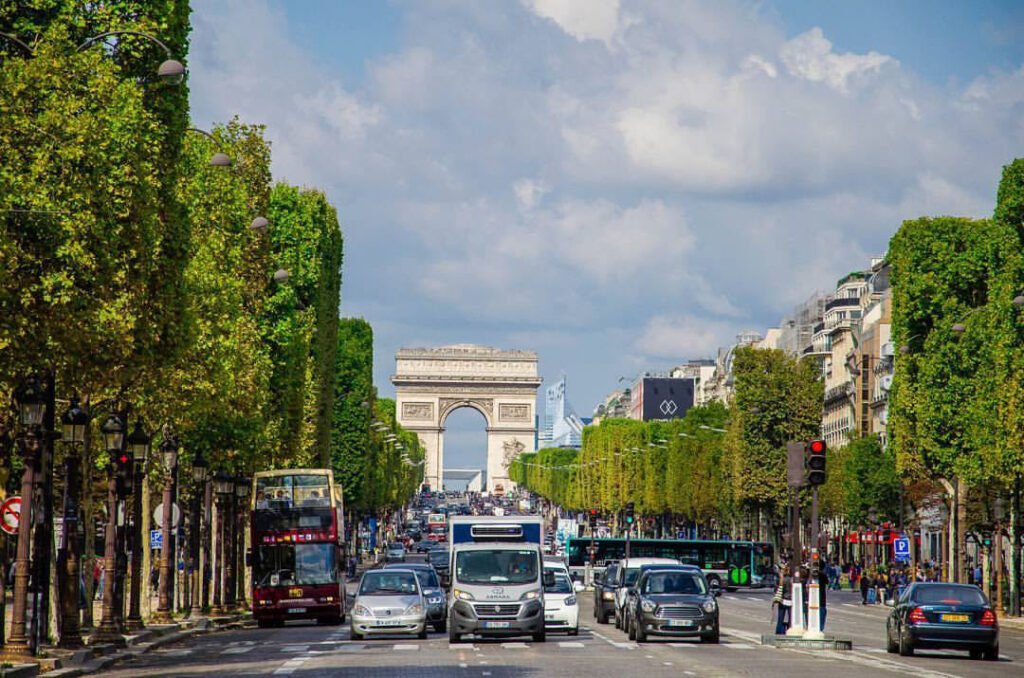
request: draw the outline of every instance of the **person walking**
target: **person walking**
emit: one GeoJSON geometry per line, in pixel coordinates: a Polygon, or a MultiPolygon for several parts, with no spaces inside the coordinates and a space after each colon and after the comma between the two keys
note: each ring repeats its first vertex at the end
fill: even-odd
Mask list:
{"type": "Polygon", "coordinates": [[[860,573],[859,581],[862,600],[862,605],[866,606],[868,603],[868,591],[873,589],[873,584],[869,570],[865,570],[860,573]]]}
{"type": "Polygon", "coordinates": [[[778,583],[772,603],[772,607],[776,610],[776,620],[775,635],[784,635],[790,626],[790,619],[792,603],[792,581],[786,566],[780,566],[778,578],[778,583]]]}

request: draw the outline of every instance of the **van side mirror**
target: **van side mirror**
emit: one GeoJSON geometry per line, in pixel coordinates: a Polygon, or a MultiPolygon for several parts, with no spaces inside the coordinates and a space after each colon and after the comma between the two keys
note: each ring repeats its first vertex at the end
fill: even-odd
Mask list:
{"type": "Polygon", "coordinates": [[[601,585],[604,581],[604,573],[594,573],[593,580],[596,585],[601,585]]]}
{"type": "Polygon", "coordinates": [[[542,583],[546,587],[554,586],[555,582],[555,575],[554,571],[550,570],[546,570],[543,572],[542,583]]]}

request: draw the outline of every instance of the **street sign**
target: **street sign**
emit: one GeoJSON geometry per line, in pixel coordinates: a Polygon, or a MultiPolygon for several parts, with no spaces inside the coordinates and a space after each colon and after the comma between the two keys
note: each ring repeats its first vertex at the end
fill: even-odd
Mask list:
{"type": "Polygon", "coordinates": [[[161,549],[163,544],[162,538],[163,534],[162,530],[156,529],[158,530],[150,530],[150,549],[152,550],[161,549]]]}
{"type": "Polygon", "coordinates": [[[910,540],[906,537],[900,537],[893,540],[893,542],[895,559],[901,561],[910,561],[910,540]]]}
{"type": "Polygon", "coordinates": [[[10,535],[16,535],[20,524],[21,506],[21,500],[20,496],[13,496],[6,500],[0,507],[0,528],[6,533],[10,535]]]}
{"type": "MultiPolygon", "coordinates": [[[[159,527],[163,527],[163,504],[161,503],[157,505],[154,511],[153,518],[154,524],[159,527]]],[[[176,528],[180,524],[181,512],[177,504],[175,502],[172,506],[172,528],[176,528]]]]}

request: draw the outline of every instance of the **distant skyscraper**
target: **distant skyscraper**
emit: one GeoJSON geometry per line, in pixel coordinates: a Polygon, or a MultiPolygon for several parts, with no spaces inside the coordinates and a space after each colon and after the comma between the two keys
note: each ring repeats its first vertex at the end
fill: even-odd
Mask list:
{"type": "Polygon", "coordinates": [[[546,389],[545,412],[543,423],[539,437],[540,447],[582,447],[582,431],[585,424],[573,410],[566,397],[566,379],[564,375],[558,381],[546,389]]]}

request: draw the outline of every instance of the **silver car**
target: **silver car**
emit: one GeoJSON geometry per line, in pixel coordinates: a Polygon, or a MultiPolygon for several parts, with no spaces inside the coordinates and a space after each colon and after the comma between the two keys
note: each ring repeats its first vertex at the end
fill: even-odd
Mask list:
{"type": "Polygon", "coordinates": [[[351,611],[351,639],[357,640],[367,637],[406,634],[416,635],[421,639],[427,638],[426,621],[426,602],[415,572],[407,569],[390,568],[366,571],[363,575],[351,611]]]}

